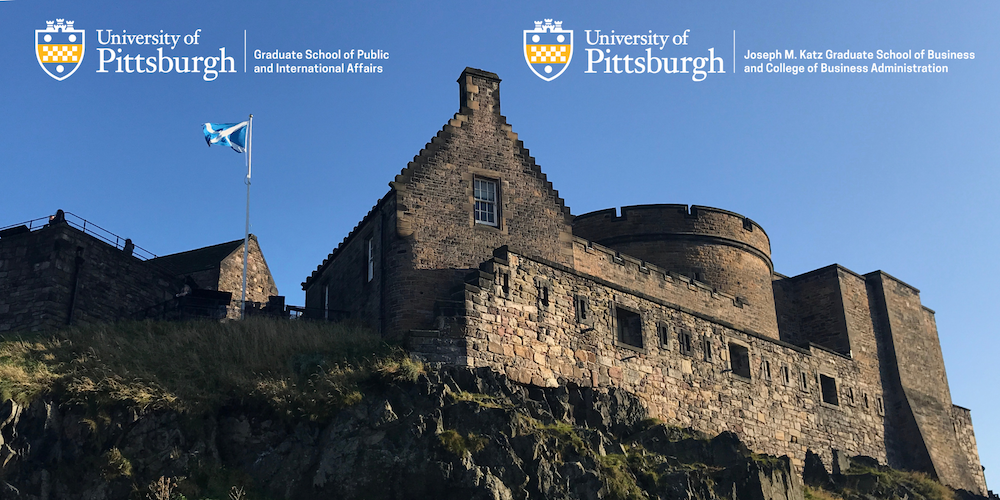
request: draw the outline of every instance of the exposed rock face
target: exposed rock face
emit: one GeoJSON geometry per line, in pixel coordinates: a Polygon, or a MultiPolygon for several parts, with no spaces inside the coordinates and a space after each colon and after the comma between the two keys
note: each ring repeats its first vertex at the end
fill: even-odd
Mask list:
{"type": "Polygon", "coordinates": [[[732,432],[708,439],[694,432],[653,424],[635,397],[620,391],[598,392],[582,387],[527,388],[489,370],[446,369],[421,376],[417,383],[385,383],[367,390],[364,402],[347,409],[326,423],[288,419],[252,405],[232,406],[199,418],[170,411],[137,412],[127,408],[97,409],[39,399],[25,408],[7,400],[0,408],[0,498],[45,499],[114,499],[145,495],[147,485],[161,477],[176,478],[178,492],[189,498],[220,498],[235,483],[272,498],[459,499],[600,498],[720,498],[801,500],[801,481],[791,470],[787,459],[753,456],[732,432]]]}

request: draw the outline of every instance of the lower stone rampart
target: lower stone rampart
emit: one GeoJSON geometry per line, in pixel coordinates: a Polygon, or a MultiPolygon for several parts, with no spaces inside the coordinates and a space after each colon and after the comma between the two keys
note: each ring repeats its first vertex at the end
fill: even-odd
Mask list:
{"type": "Polygon", "coordinates": [[[428,361],[495,369],[521,383],[550,387],[566,383],[598,388],[621,387],[643,399],[651,414],[673,425],[688,426],[710,433],[734,431],[755,451],[790,457],[796,468],[801,469],[807,449],[814,450],[830,464],[833,449],[886,461],[883,418],[870,395],[877,391],[860,375],[855,360],[817,346],[803,348],[715,321],[675,304],[629,288],[628,282],[615,284],[560,265],[503,251],[471,276],[462,301],[440,309],[437,331],[412,332],[410,348],[428,361]]]}

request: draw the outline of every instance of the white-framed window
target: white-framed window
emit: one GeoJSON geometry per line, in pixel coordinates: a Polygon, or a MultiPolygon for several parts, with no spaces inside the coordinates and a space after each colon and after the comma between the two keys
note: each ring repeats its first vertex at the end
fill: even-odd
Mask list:
{"type": "Polygon", "coordinates": [[[479,224],[483,224],[495,227],[499,226],[498,194],[499,189],[497,180],[485,178],[478,177],[474,178],[475,222],[479,224]]]}
{"type": "Polygon", "coordinates": [[[371,282],[374,276],[375,262],[375,253],[373,239],[371,236],[366,239],[367,257],[367,282],[371,282]]]}

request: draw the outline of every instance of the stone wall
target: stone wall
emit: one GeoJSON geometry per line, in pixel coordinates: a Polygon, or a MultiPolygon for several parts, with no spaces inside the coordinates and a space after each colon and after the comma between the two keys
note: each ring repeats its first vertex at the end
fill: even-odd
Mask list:
{"type": "Polygon", "coordinates": [[[919,290],[883,272],[874,272],[865,276],[879,313],[877,317],[881,336],[886,347],[886,360],[895,365],[887,378],[887,410],[890,414],[890,432],[888,438],[903,453],[891,458],[890,462],[919,470],[933,470],[941,481],[953,487],[976,491],[982,479],[982,470],[969,462],[966,449],[961,445],[953,418],[951,398],[933,312],[920,304],[919,290]]]}
{"type": "MultiPolygon", "coordinates": [[[[710,319],[683,306],[652,295],[643,283],[609,280],[554,263],[509,252],[501,252],[484,266],[465,289],[464,309],[442,320],[439,335],[421,332],[411,338],[411,347],[430,361],[442,361],[461,365],[494,367],[519,382],[548,387],[568,383],[592,387],[621,387],[639,396],[653,414],[674,425],[691,426],[710,433],[735,431],[756,451],[788,456],[801,469],[807,448],[819,452],[830,464],[832,448],[886,460],[882,418],[875,409],[848,395],[871,390],[853,359],[818,347],[803,348],[710,319]],[[618,335],[620,324],[629,314],[638,314],[642,342],[623,342],[618,335]],[[821,380],[827,380],[826,403],[821,380]],[[692,351],[682,352],[683,343],[689,343],[692,351]],[[581,319],[581,307],[589,314],[581,319]],[[746,368],[749,377],[739,375],[746,368]]],[[[711,293],[693,289],[688,293],[711,293]]]]}
{"type": "Polygon", "coordinates": [[[184,286],[181,281],[156,267],[75,228],[66,223],[57,223],[32,232],[0,238],[0,331],[25,329],[36,331],[68,325],[117,320],[169,299],[184,286]]]}
{"type": "MultiPolygon", "coordinates": [[[[983,470],[979,459],[978,450],[974,433],[970,410],[953,404],[952,409],[952,417],[959,444],[966,457],[966,459],[973,471],[979,470],[983,470]]],[[[987,486],[985,482],[985,478],[983,474],[973,474],[973,479],[977,488],[969,490],[975,492],[977,491],[982,492],[987,491],[987,486]]]]}
{"type": "MultiPolygon", "coordinates": [[[[267,303],[269,296],[278,296],[278,290],[259,246],[256,236],[250,234],[247,261],[247,302],[267,303]]],[[[230,307],[229,318],[239,318],[240,306],[239,302],[242,296],[243,272],[243,248],[241,244],[238,249],[221,261],[218,272],[217,290],[231,292],[233,301],[230,307]]]]}
{"type": "Polygon", "coordinates": [[[309,317],[334,319],[343,311],[349,311],[352,318],[360,321],[377,331],[383,331],[384,289],[387,276],[395,276],[398,271],[386,273],[387,250],[395,238],[395,192],[389,192],[363,219],[303,285],[306,292],[306,305],[309,317]],[[368,279],[368,241],[373,244],[374,262],[372,280],[368,279]]]}
{"type": "Polygon", "coordinates": [[[750,219],[735,213],[710,207],[664,204],[622,207],[620,217],[613,208],[577,216],[573,223],[573,234],[707,284],[714,289],[737,297],[755,307],[745,310],[739,325],[775,338],[778,334],[772,285],[773,266],[770,259],[770,242],[764,230],[750,219]]]}

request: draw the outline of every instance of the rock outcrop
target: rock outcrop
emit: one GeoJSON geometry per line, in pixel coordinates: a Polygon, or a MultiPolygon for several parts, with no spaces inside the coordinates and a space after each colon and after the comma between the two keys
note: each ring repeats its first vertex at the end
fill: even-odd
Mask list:
{"type": "Polygon", "coordinates": [[[236,402],[215,412],[198,416],[169,411],[140,411],[126,407],[105,408],[41,398],[24,407],[8,400],[0,408],[0,497],[33,500],[146,498],[151,483],[164,477],[175,493],[191,499],[225,497],[231,485],[246,488],[250,497],[301,499],[323,498],[406,499],[649,498],[802,500],[803,488],[787,459],[754,455],[730,432],[710,439],[693,431],[668,427],[651,420],[636,398],[619,390],[598,391],[582,387],[535,388],[517,384],[492,371],[449,368],[421,375],[416,382],[384,382],[366,388],[364,400],[322,423],[280,415],[263,403],[236,402]]]}

